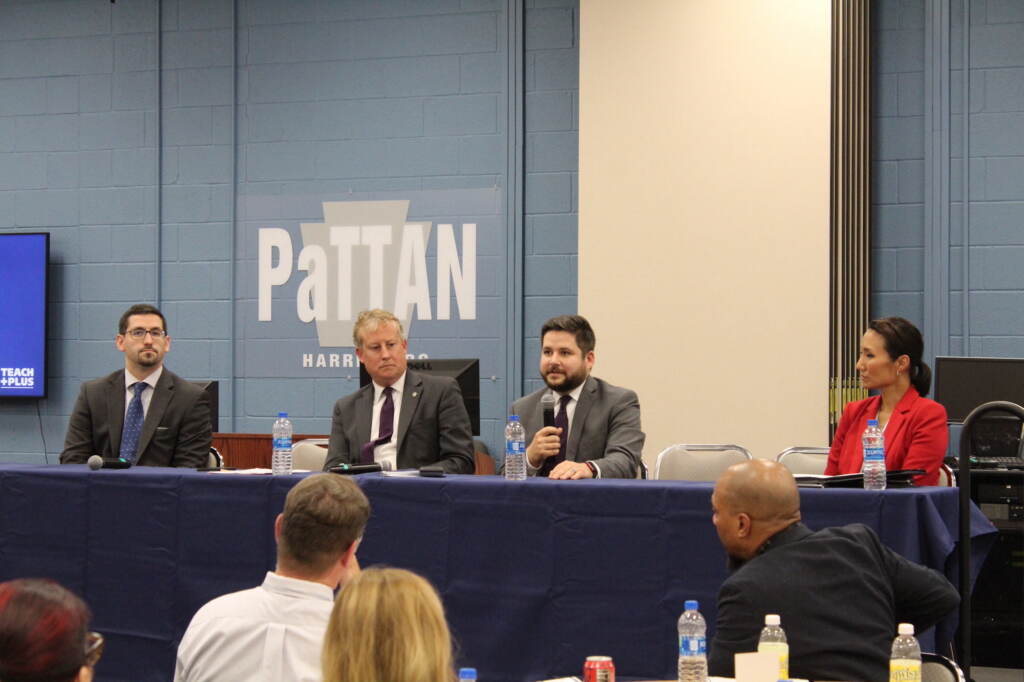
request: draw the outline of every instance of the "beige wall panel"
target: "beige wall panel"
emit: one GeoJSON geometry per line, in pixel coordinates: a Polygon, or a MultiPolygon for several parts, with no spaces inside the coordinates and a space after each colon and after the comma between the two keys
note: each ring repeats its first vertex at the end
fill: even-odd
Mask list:
{"type": "Polygon", "coordinates": [[[735,442],[769,458],[788,445],[827,445],[830,5],[822,0],[582,0],[580,67],[579,310],[593,322],[598,337],[596,375],[639,391],[647,440],[644,458],[652,467],[658,451],[675,442],[735,442]]]}

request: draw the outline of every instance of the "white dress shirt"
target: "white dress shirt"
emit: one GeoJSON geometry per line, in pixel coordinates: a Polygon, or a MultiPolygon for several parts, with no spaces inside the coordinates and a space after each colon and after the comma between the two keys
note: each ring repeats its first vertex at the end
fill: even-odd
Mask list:
{"type": "MultiPolygon", "coordinates": [[[[148,410],[158,381],[163,372],[163,366],[161,366],[141,382],[148,384],[149,388],[143,392],[141,399],[144,417],[148,415],[148,410]]],[[[140,380],[135,377],[126,369],[125,372],[125,417],[127,412],[134,395],[134,389],[131,387],[140,380]]]]}
{"type": "MultiPolygon", "coordinates": [[[[392,397],[394,408],[394,420],[392,436],[389,442],[377,446],[374,450],[374,462],[381,464],[384,469],[397,470],[397,434],[405,380],[407,376],[407,371],[390,386],[393,390],[392,397]]],[[[374,395],[371,429],[371,439],[375,440],[379,437],[380,429],[380,416],[384,400],[384,388],[373,381],[374,395]]]]}
{"type": "Polygon", "coordinates": [[[221,596],[207,603],[194,616],[178,648],[174,682],[320,682],[322,644],[334,602],[334,592],[322,583],[284,577],[268,571],[262,586],[221,596]]]}

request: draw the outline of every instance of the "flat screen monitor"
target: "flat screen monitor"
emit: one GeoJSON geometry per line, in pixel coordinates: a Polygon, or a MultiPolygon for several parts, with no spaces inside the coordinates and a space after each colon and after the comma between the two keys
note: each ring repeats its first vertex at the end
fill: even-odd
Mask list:
{"type": "Polygon", "coordinates": [[[192,382],[204,390],[207,394],[210,406],[211,426],[213,434],[220,432],[219,425],[219,382],[215,380],[197,380],[192,382]]]}
{"type": "Polygon", "coordinates": [[[1008,401],[1024,406],[1024,358],[950,357],[939,356],[935,360],[935,374],[934,399],[946,408],[949,422],[962,422],[977,407],[990,401],[1008,401]]]}
{"type": "Polygon", "coordinates": [[[47,319],[49,241],[49,233],[0,233],[0,328],[0,398],[28,398],[37,399],[46,397],[47,319]]]}
{"type": "MultiPolygon", "coordinates": [[[[412,370],[426,374],[451,377],[455,379],[460,388],[465,406],[469,415],[473,435],[477,437],[480,433],[480,394],[479,359],[449,359],[422,359],[408,360],[408,368],[412,370]]],[[[362,363],[360,363],[360,387],[369,384],[371,380],[362,363]]]]}

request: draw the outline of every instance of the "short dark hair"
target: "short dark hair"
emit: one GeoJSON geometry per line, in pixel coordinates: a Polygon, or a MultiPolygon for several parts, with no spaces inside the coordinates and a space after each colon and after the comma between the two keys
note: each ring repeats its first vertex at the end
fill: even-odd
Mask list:
{"type": "Polygon", "coordinates": [[[584,356],[593,351],[596,345],[596,338],[593,330],[587,319],[579,315],[563,315],[550,318],[542,326],[540,338],[542,344],[545,335],[551,331],[560,331],[573,334],[577,345],[584,356]]]}
{"type": "Polygon", "coordinates": [[[916,326],[904,318],[900,317],[887,317],[874,320],[869,323],[869,327],[883,338],[886,351],[893,361],[906,354],[909,359],[909,374],[911,382],[914,387],[921,396],[926,396],[930,389],[931,379],[931,370],[922,359],[924,343],[922,335],[916,326]]]}
{"type": "Polygon", "coordinates": [[[128,331],[127,326],[130,317],[134,315],[158,315],[161,319],[164,331],[168,331],[165,317],[156,306],[148,304],[135,304],[123,313],[119,321],[118,333],[123,335],[128,331]]]}
{"type": "Polygon", "coordinates": [[[88,608],[80,598],[50,579],[23,578],[0,583],[0,679],[36,679],[57,682],[70,682],[76,678],[79,670],[85,663],[86,636],[91,615],[88,608]]]}
{"type": "Polygon", "coordinates": [[[317,575],[323,573],[362,535],[369,516],[369,501],[357,485],[348,477],[330,473],[309,476],[291,489],[286,498],[278,543],[278,562],[292,572],[307,575],[317,575]]]}

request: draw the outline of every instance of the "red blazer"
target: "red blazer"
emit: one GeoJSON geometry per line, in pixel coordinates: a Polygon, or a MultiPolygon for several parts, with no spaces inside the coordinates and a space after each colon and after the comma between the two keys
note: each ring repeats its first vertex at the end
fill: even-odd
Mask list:
{"type": "MultiPolygon", "coordinates": [[[[887,470],[922,469],[928,473],[914,478],[915,486],[930,486],[938,484],[938,471],[946,454],[948,443],[947,413],[944,407],[936,402],[920,396],[912,385],[895,408],[885,428],[885,454],[887,470]]],[[[860,472],[863,461],[861,437],[869,419],[875,419],[881,403],[881,396],[874,396],[863,400],[848,403],[845,407],[831,447],[825,474],[832,475],[860,472]]]]}

